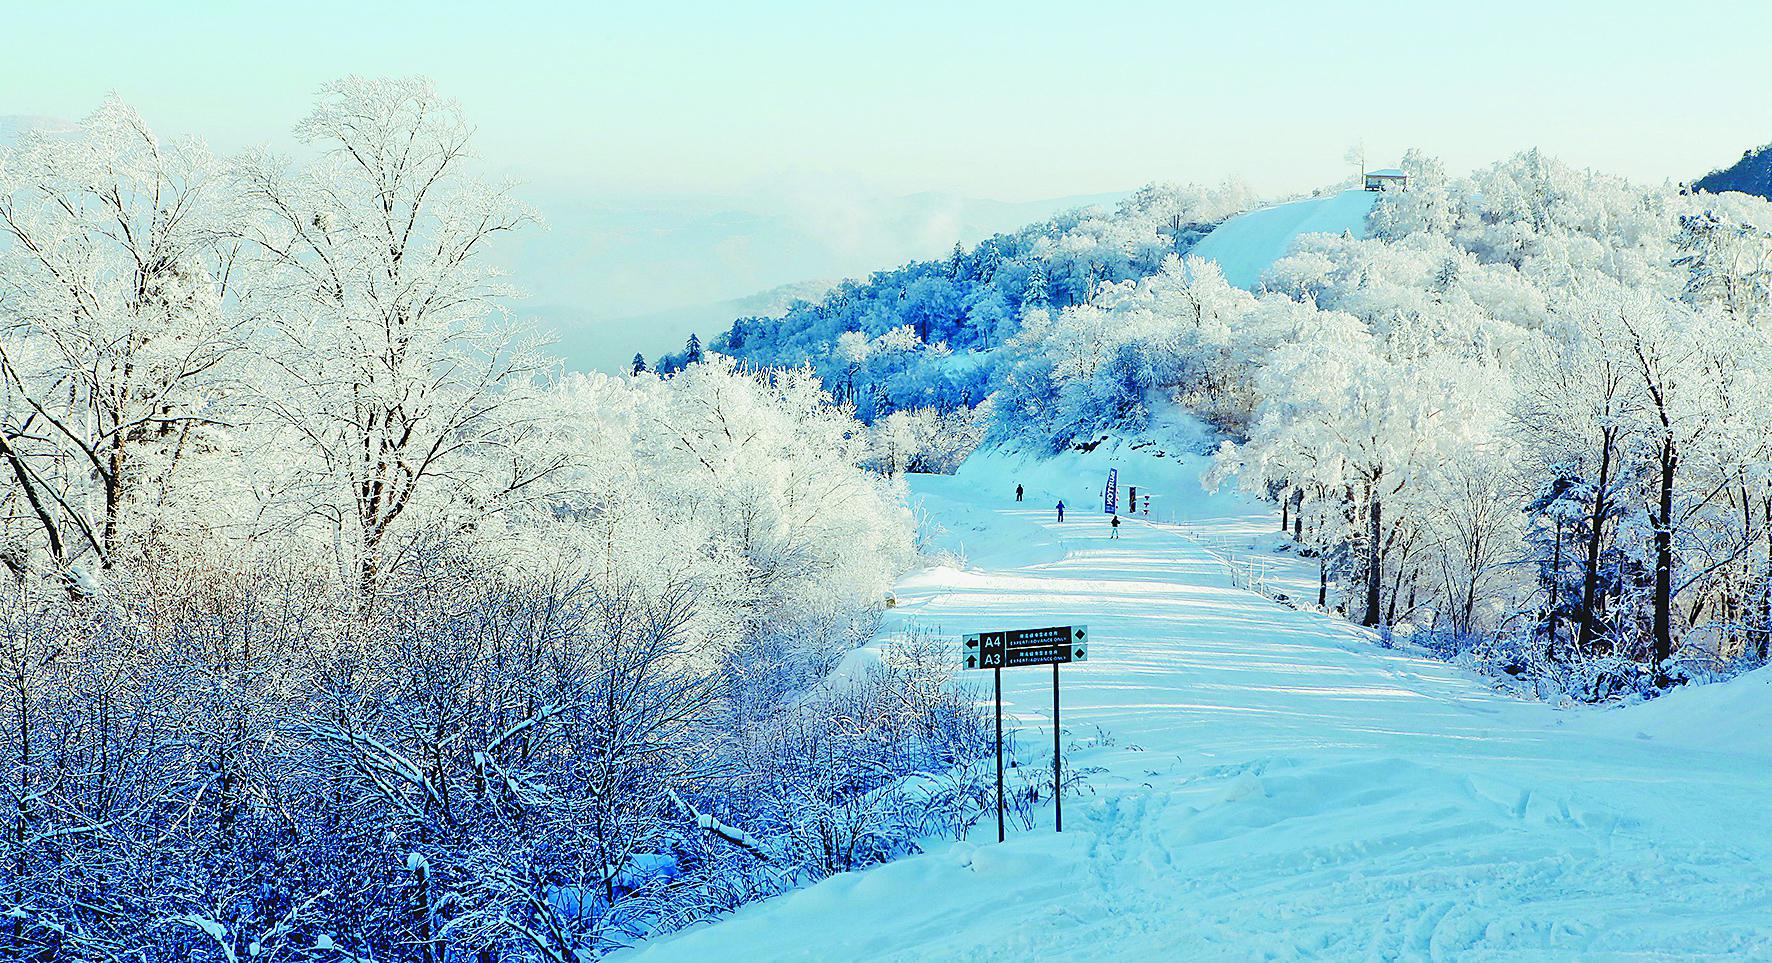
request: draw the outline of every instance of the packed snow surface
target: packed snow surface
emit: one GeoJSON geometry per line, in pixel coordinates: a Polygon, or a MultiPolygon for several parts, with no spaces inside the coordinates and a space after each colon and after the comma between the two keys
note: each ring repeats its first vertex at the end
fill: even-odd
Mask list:
{"type": "Polygon", "coordinates": [[[1357,238],[1365,237],[1366,218],[1379,194],[1371,191],[1352,190],[1252,211],[1229,219],[1205,237],[1190,251],[1194,255],[1217,262],[1229,283],[1236,287],[1254,289],[1269,266],[1287,254],[1300,236],[1315,233],[1341,234],[1347,231],[1357,238]]]}
{"type": "MultiPolygon", "coordinates": [[[[1561,709],[1504,695],[1467,670],[1380,645],[1361,629],[1235,587],[1234,566],[1201,533],[1257,547],[1275,520],[1235,497],[1200,493],[1198,456],[1113,445],[1049,460],[985,452],[954,477],[916,477],[911,486],[958,563],[912,574],[870,655],[914,625],[952,636],[992,628],[1087,622],[1093,639],[1090,661],[1062,669],[1067,765],[1095,768],[1088,791],[1066,801],[1064,834],[1053,833],[1050,807],[999,845],[989,816],[963,841],[929,840],[927,853],[789,893],[623,954],[636,960],[1561,959],[1772,959],[1772,673],[1764,671],[1634,707],[1561,709]],[[1163,522],[1136,520],[1113,542],[1098,499],[1107,465],[1119,466],[1121,482],[1157,490],[1163,522]],[[1051,506],[1062,496],[1071,514],[1059,525],[1051,506]],[[1029,489],[1025,503],[1012,501],[1018,480],[1029,489]]],[[[1050,767],[1050,672],[1043,668],[1005,671],[1006,710],[1017,724],[1022,765],[1050,767]]],[[[988,699],[988,674],[962,680],[988,699]]]]}

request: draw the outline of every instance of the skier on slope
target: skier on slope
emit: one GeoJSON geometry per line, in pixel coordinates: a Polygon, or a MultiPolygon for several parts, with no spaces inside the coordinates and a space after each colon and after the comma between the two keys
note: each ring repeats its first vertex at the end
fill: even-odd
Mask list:
{"type": "Polygon", "coordinates": [[[1060,500],[1056,505],[1058,522],[1063,522],[1065,509],[1064,503],[1060,500]]]}
{"type": "Polygon", "coordinates": [[[1121,520],[1117,513],[1111,518],[1111,539],[1116,539],[1120,538],[1119,528],[1121,524],[1121,520]]]}
{"type": "Polygon", "coordinates": [[[1016,502],[1022,502],[1024,491],[1022,485],[1017,484],[1015,491],[1015,498],[1016,502]]]}

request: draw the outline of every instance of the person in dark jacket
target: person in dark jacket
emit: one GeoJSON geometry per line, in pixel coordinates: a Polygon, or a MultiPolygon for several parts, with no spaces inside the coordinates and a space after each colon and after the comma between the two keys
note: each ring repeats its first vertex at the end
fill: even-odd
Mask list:
{"type": "Polygon", "coordinates": [[[1121,520],[1116,513],[1111,520],[1111,533],[1110,538],[1117,539],[1120,537],[1119,528],[1121,524],[1121,520]]]}
{"type": "Polygon", "coordinates": [[[1024,491],[1022,485],[1018,484],[1015,490],[1015,498],[1016,502],[1022,502],[1024,491]]]}
{"type": "Polygon", "coordinates": [[[1065,507],[1062,500],[1058,502],[1056,507],[1057,511],[1057,520],[1062,523],[1064,520],[1065,507]]]}

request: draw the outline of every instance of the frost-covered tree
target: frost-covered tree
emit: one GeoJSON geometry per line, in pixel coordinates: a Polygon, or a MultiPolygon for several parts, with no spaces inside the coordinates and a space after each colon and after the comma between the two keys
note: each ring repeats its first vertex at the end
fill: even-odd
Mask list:
{"type": "Polygon", "coordinates": [[[870,428],[871,454],[866,463],[890,477],[903,472],[952,474],[981,442],[985,423],[989,418],[990,407],[988,403],[975,410],[963,409],[944,413],[933,408],[896,411],[870,428]]]}
{"type": "Polygon", "coordinates": [[[1716,209],[1708,209],[1680,217],[1680,230],[1674,242],[1680,254],[1673,263],[1687,273],[1682,293],[1689,301],[1714,301],[1734,317],[1754,317],[1772,307],[1772,230],[1744,221],[1725,221],[1716,209]]]}
{"type": "Polygon", "coordinates": [[[487,487],[464,484],[470,456],[513,448],[512,392],[540,361],[504,321],[500,299],[510,293],[484,255],[493,239],[534,219],[503,187],[488,186],[470,177],[469,126],[459,108],[425,81],[352,78],[330,85],[295,134],[320,155],[313,163],[292,171],[284,161],[262,152],[242,158],[235,177],[251,215],[240,235],[266,282],[251,302],[274,332],[261,349],[268,363],[259,393],[266,414],[283,426],[283,444],[302,453],[284,510],[298,523],[322,522],[361,583],[372,586],[398,550],[403,523],[417,504],[468,521],[533,480],[534,469],[517,464],[504,476],[479,475],[487,487]]]}
{"type": "MultiPolygon", "coordinates": [[[[1428,484],[1493,413],[1480,384],[1481,374],[1441,358],[1391,359],[1354,318],[1325,313],[1307,337],[1279,348],[1263,370],[1262,395],[1245,449],[1235,456],[1242,461],[1244,485],[1305,483],[1334,494],[1354,508],[1364,572],[1362,624],[1377,625],[1388,621],[1385,604],[1387,553],[1407,548],[1418,535],[1420,521],[1410,509],[1418,489],[1428,484]],[[1310,477],[1296,477],[1308,468],[1310,477]]],[[[1390,613],[1395,611],[1399,588],[1392,584],[1390,613]]],[[[1393,564],[1399,583],[1405,569],[1393,564]]]]}
{"type": "Polygon", "coordinates": [[[39,564],[58,573],[77,560],[88,568],[107,567],[121,555],[138,555],[183,526],[196,526],[209,513],[182,496],[205,487],[196,464],[220,446],[238,411],[227,390],[238,373],[232,362],[248,331],[231,297],[235,249],[219,236],[227,205],[213,161],[200,143],[161,141],[132,109],[113,97],[70,134],[30,133],[17,148],[0,152],[0,451],[8,543],[0,559],[17,574],[39,564]]]}

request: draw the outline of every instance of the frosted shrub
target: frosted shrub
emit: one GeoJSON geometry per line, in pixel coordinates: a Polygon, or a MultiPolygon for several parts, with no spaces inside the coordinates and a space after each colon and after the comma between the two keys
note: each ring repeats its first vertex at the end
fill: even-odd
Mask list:
{"type": "Polygon", "coordinates": [[[980,761],[990,750],[987,721],[971,696],[945,684],[953,671],[941,643],[916,634],[893,646],[884,662],[870,666],[857,680],[825,686],[769,724],[746,752],[763,798],[782,806],[764,825],[784,837],[784,857],[799,871],[818,877],[860,868],[913,850],[918,838],[956,826],[974,812],[980,761]],[[951,782],[962,773],[964,787],[951,782]]]}
{"type": "Polygon", "coordinates": [[[0,839],[5,954],[99,958],[142,938],[172,957],[227,947],[243,959],[255,940],[302,948],[326,939],[358,956],[428,955],[438,961],[475,949],[564,960],[779,889],[798,874],[836,872],[902,853],[941,815],[912,802],[917,774],[938,772],[979,752],[982,728],[971,705],[947,692],[932,661],[884,665],[857,682],[746,718],[730,711],[726,685],[696,657],[696,594],[681,582],[653,590],[559,572],[505,579],[461,549],[438,543],[412,565],[384,572],[397,590],[365,610],[351,593],[287,567],[248,575],[207,566],[165,573],[177,594],[153,576],[115,579],[103,605],[51,595],[8,601],[0,619],[7,692],[0,770],[22,832],[0,839]]]}

